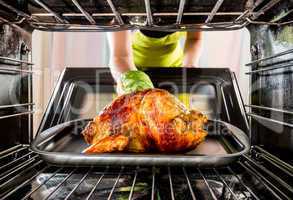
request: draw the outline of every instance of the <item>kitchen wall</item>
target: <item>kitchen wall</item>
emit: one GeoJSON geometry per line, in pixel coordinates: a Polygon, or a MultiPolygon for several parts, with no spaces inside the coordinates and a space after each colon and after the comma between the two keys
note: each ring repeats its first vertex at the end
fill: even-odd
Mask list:
{"type": "Polygon", "coordinates": [[[215,31],[205,32],[204,35],[203,47],[199,63],[200,67],[227,67],[231,69],[236,74],[242,95],[244,99],[244,102],[249,103],[249,75],[244,74],[249,71],[249,67],[244,65],[249,62],[250,62],[251,58],[250,51],[250,38],[249,31],[245,28],[240,30],[234,31],[215,31]]]}
{"type": "MultiPolygon", "coordinates": [[[[34,130],[36,131],[37,128],[57,80],[59,75],[65,67],[106,67],[109,59],[109,49],[105,33],[58,33],[60,32],[53,33],[34,31],[32,43],[33,47],[33,61],[36,65],[36,71],[34,78],[34,98],[36,113],[34,116],[34,130]]],[[[203,45],[201,57],[199,63],[199,67],[228,67],[236,73],[244,99],[247,103],[248,99],[248,77],[244,74],[249,68],[243,65],[250,61],[250,52],[249,54],[250,42],[249,33],[247,29],[240,29],[242,30],[223,32],[205,32],[203,38],[203,45]]]]}

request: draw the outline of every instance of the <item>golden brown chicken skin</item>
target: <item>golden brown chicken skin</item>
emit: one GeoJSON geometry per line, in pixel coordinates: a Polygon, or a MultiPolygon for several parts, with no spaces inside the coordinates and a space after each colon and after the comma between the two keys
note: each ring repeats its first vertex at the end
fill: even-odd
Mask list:
{"type": "Polygon", "coordinates": [[[82,133],[87,143],[92,145],[84,151],[87,153],[124,152],[143,152],[154,151],[167,153],[187,151],[196,147],[204,139],[207,134],[203,129],[204,124],[207,123],[207,117],[201,113],[193,110],[189,111],[186,108],[177,98],[165,90],[159,89],[147,89],[149,90],[139,91],[134,93],[123,95],[117,98],[89,123],[82,133]]]}

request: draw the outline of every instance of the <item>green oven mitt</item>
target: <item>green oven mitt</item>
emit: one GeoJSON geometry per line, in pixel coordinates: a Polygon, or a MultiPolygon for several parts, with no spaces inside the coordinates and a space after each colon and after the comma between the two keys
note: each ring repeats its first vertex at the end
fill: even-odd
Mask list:
{"type": "Polygon", "coordinates": [[[132,92],[139,91],[151,88],[154,88],[153,84],[151,80],[147,74],[142,71],[134,70],[123,73],[121,76],[121,89],[123,94],[131,93],[132,92]]]}

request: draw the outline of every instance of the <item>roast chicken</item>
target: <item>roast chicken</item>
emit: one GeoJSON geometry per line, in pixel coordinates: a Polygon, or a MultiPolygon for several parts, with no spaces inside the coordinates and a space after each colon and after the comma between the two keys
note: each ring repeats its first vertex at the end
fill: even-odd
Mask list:
{"type": "Polygon", "coordinates": [[[86,141],[90,146],[83,153],[98,153],[121,152],[151,152],[174,153],[187,151],[193,149],[201,142],[202,142],[207,134],[203,127],[207,121],[207,117],[198,111],[192,110],[189,111],[177,98],[165,90],[159,89],[149,89],[145,90],[123,95],[117,98],[109,105],[102,110],[99,115],[94,118],[86,127],[82,133],[86,141]]]}

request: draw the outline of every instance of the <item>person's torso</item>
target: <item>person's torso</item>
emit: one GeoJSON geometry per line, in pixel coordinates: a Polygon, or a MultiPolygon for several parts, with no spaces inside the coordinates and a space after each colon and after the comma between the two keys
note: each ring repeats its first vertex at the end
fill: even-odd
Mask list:
{"type": "Polygon", "coordinates": [[[133,34],[133,39],[132,44],[134,60],[135,64],[138,68],[149,67],[177,67],[181,66],[183,59],[183,51],[180,45],[180,39],[187,34],[184,32],[166,32],[150,31],[142,30],[140,31],[135,31],[133,34]]]}

